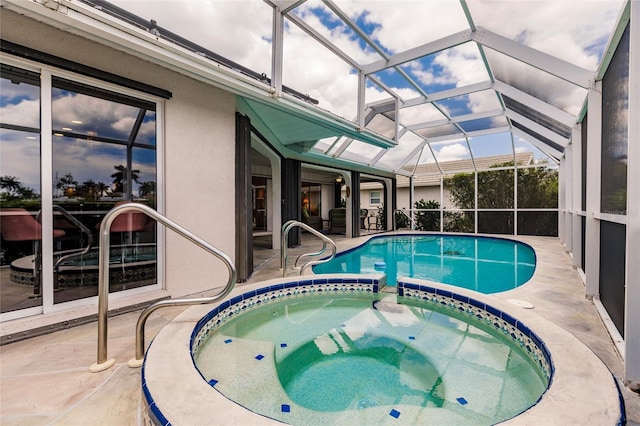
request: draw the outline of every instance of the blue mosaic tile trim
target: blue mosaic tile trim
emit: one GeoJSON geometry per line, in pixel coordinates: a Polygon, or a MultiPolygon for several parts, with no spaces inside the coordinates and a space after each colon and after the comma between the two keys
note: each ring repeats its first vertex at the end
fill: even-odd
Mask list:
{"type": "Polygon", "coordinates": [[[171,424],[168,420],[162,413],[156,404],[148,388],[146,383],[145,372],[145,367],[143,364],[141,377],[143,396],[146,407],[146,412],[149,416],[149,420],[155,425],[171,426],[171,424]]]}
{"type": "Polygon", "coordinates": [[[451,309],[470,317],[474,317],[495,329],[524,349],[524,353],[542,370],[550,386],[554,372],[554,368],[551,356],[543,341],[528,327],[512,316],[478,300],[443,289],[437,289],[433,287],[400,281],[397,286],[398,290],[398,296],[430,303],[451,309]]]}
{"type": "Polygon", "coordinates": [[[192,334],[190,343],[192,356],[196,355],[202,344],[223,324],[236,315],[274,301],[311,295],[331,294],[342,295],[362,295],[378,293],[381,287],[380,280],[372,278],[353,278],[316,278],[277,284],[246,292],[220,304],[203,317],[196,325],[192,334]]]}

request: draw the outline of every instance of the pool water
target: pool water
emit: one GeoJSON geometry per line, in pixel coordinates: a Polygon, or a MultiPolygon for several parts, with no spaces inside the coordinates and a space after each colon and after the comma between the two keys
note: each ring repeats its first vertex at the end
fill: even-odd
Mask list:
{"type": "Polygon", "coordinates": [[[374,237],[362,245],[339,254],[329,262],[314,266],[313,271],[318,274],[329,273],[386,273],[388,285],[396,285],[398,279],[402,277],[419,278],[457,286],[487,294],[504,291],[518,287],[528,281],[534,273],[536,261],[535,251],[529,246],[514,240],[475,236],[425,235],[399,235],[374,237]]]}
{"type": "Polygon", "coordinates": [[[513,417],[536,403],[548,385],[547,377],[516,343],[508,340],[482,321],[462,316],[451,308],[408,300],[403,304],[396,303],[395,295],[312,296],[274,301],[236,316],[221,326],[203,345],[195,356],[195,363],[203,377],[223,395],[250,410],[289,424],[373,424],[422,422],[427,419],[434,424],[494,424],[513,417]]]}

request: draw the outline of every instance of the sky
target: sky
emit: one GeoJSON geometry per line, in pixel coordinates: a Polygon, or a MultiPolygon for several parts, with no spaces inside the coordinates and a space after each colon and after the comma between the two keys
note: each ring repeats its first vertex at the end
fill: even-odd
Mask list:
{"type": "MultiPolygon", "coordinates": [[[[534,0],[467,0],[474,24],[592,71],[596,70],[623,3],[619,0],[534,0]]],[[[111,0],[117,5],[146,19],[154,19],[159,25],[259,73],[271,74],[272,8],[265,2],[256,0],[111,0]]],[[[467,29],[469,25],[459,1],[384,0],[335,0],[335,4],[347,15],[389,56],[467,29]]],[[[355,119],[357,108],[357,75],[351,67],[291,22],[285,20],[283,84],[317,99],[320,107],[350,120],[355,119]]],[[[469,42],[402,65],[402,69],[413,77],[427,94],[489,80],[477,43],[469,42]]],[[[496,76],[528,93],[543,97],[545,101],[574,115],[580,112],[586,91],[485,48],[485,54],[492,60],[496,76]]],[[[380,55],[367,45],[320,0],[309,0],[296,8],[293,13],[337,46],[358,64],[369,64],[381,59],[380,55]]],[[[482,91],[442,102],[437,106],[451,116],[487,111],[501,107],[493,91],[482,91]]],[[[394,69],[379,71],[375,76],[404,100],[419,97],[419,92],[394,69]]],[[[434,107],[402,109],[401,120],[409,124],[442,119],[442,114],[434,107]]],[[[468,155],[468,146],[445,144],[442,158],[460,159],[468,155]]],[[[366,90],[366,103],[390,98],[379,86],[369,83],[366,90]]],[[[414,143],[400,149],[410,153],[414,143]]],[[[525,145],[516,137],[516,145],[525,145]]],[[[488,156],[492,150],[482,149],[488,156]]]]}

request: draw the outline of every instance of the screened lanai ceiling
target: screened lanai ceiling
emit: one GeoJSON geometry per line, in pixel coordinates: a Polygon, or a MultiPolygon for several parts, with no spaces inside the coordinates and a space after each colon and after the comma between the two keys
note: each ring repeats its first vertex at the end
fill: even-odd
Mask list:
{"type": "MultiPolygon", "coordinates": [[[[563,1],[488,1],[484,0],[410,1],[300,0],[296,1],[114,0],[110,2],[152,23],[147,29],[163,37],[181,36],[194,51],[214,52],[243,70],[251,70],[277,93],[290,93],[309,103],[309,108],[327,111],[352,123],[352,128],[330,126],[248,98],[246,102],[281,147],[312,159],[337,160],[401,174],[412,174],[418,164],[466,160],[476,170],[483,167],[479,158],[532,151],[536,162],[557,163],[571,139],[573,126],[582,118],[589,89],[597,89],[599,71],[611,53],[606,50],[615,35],[615,24],[628,7],[628,2],[615,0],[563,1]]],[[[106,4],[100,1],[86,1],[97,6],[106,4]]]]}

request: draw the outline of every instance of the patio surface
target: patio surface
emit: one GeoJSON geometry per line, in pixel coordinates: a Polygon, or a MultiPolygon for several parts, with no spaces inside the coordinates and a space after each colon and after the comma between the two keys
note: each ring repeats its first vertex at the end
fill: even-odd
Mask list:
{"type": "MultiPolygon", "coordinates": [[[[97,324],[93,322],[0,346],[0,425],[35,425],[46,424],[69,425],[136,425],[142,423],[140,370],[128,368],[127,361],[134,356],[135,326],[140,311],[136,311],[109,318],[109,358],[116,358],[116,366],[102,372],[90,373],[87,368],[96,360],[97,324]]],[[[535,305],[533,311],[570,332],[591,349],[604,363],[616,378],[622,377],[622,362],[592,302],[584,298],[584,287],[559,239],[542,237],[517,237],[536,249],[539,265],[533,279],[522,287],[495,295],[501,298],[524,300],[535,305]]],[[[249,281],[238,286],[281,277],[279,251],[264,248],[257,243],[254,258],[255,272],[249,281]]],[[[148,343],[164,325],[187,308],[176,307],[161,309],[150,316],[145,332],[148,343]]],[[[640,396],[624,388],[623,393],[628,424],[640,426],[640,396]]],[[[303,246],[291,250],[290,258],[292,263],[296,254],[310,251],[319,246],[318,240],[310,241],[307,235],[303,235],[303,246]]],[[[349,239],[332,236],[340,251],[360,243],[366,238],[349,239]]]]}

